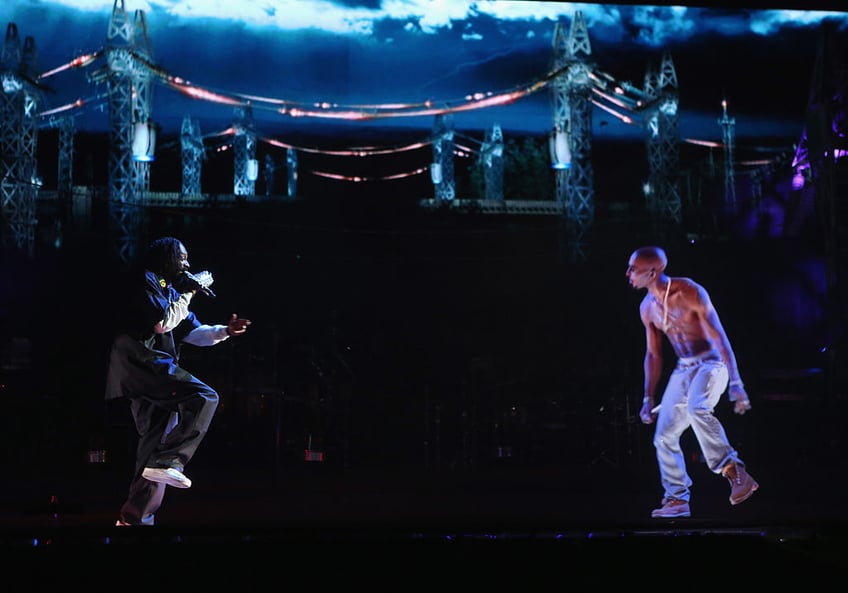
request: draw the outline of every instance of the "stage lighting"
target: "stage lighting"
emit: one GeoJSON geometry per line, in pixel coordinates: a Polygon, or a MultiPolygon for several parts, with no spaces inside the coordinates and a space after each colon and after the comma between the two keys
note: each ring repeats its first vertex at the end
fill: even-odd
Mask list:
{"type": "Polygon", "coordinates": [[[258,178],[258,174],[259,168],[257,159],[249,159],[247,162],[246,178],[250,181],[256,181],[258,178]]]}
{"type": "Polygon", "coordinates": [[[154,156],[156,137],[156,130],[153,124],[149,122],[139,122],[135,124],[132,147],[132,155],[134,160],[148,162],[154,160],[154,156]]]}
{"type": "Polygon", "coordinates": [[[792,178],[792,186],[793,190],[800,190],[804,188],[805,182],[805,178],[803,170],[798,168],[792,178]]]}
{"type": "Polygon", "coordinates": [[[432,184],[437,185],[442,182],[442,172],[440,163],[432,163],[430,169],[432,184]]]}
{"type": "Polygon", "coordinates": [[[551,168],[559,170],[571,168],[572,160],[567,131],[561,130],[557,127],[551,134],[549,138],[549,145],[551,161],[551,168]]]}

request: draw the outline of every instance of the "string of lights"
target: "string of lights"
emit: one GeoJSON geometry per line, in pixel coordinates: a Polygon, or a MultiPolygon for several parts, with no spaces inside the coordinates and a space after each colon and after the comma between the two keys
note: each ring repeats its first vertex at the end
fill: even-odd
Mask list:
{"type": "MultiPolygon", "coordinates": [[[[342,104],[324,101],[304,102],[216,89],[197,85],[179,76],[175,75],[136,52],[131,51],[132,56],[165,86],[192,99],[235,107],[249,104],[251,108],[264,110],[295,118],[310,118],[358,121],[405,117],[437,116],[510,104],[544,89],[554,81],[567,67],[552,71],[533,81],[507,90],[473,93],[459,99],[441,101],[397,102],[381,104],[342,104]]],[[[611,74],[595,69],[590,72],[593,95],[592,104],[626,124],[635,125],[643,123],[641,119],[627,115],[648,110],[652,98],[631,84],[618,82],[611,74]]],[[[361,157],[393,154],[421,149],[432,145],[432,140],[428,139],[402,146],[380,147],[372,146],[329,149],[300,146],[264,136],[262,141],[272,146],[314,154],[361,157]]],[[[87,98],[79,98],[72,102],[40,112],[39,116],[53,125],[57,117],[104,103],[105,96],[100,94],[87,98]]],[[[70,70],[87,68],[106,55],[104,48],[75,57],[66,63],[40,74],[37,79],[41,81],[70,70]]],[[[722,142],[685,138],[682,142],[712,148],[723,148],[722,142]]],[[[458,157],[479,153],[479,149],[457,144],[455,148],[458,157]]],[[[420,174],[425,168],[388,176],[388,179],[420,174]]],[[[345,176],[315,171],[317,175],[334,178],[346,178],[345,176]]],[[[236,134],[233,127],[216,134],[222,136],[236,134]]],[[[349,178],[354,181],[362,181],[370,178],[349,178]]],[[[482,146],[481,141],[469,139],[482,146]]]]}
{"type": "Polygon", "coordinates": [[[101,49],[91,53],[79,56],[64,64],[41,74],[36,78],[39,80],[43,80],[70,69],[83,68],[89,65],[104,54],[104,50],[101,49]]]}
{"type": "Polygon", "coordinates": [[[395,174],[380,176],[356,176],[344,175],[315,170],[310,171],[313,175],[335,180],[351,182],[360,182],[383,181],[401,179],[423,174],[430,171],[429,166],[417,168],[413,170],[395,174]]]}
{"type": "MultiPolygon", "coordinates": [[[[460,99],[441,101],[428,100],[419,102],[363,105],[359,104],[349,105],[330,102],[316,102],[308,103],[271,97],[265,97],[228,91],[219,91],[196,85],[182,77],[175,75],[136,52],[129,53],[163,84],[193,99],[234,106],[250,103],[253,108],[271,110],[283,115],[299,118],[304,117],[338,119],[358,121],[397,117],[416,117],[441,115],[510,104],[547,87],[563,70],[553,71],[536,80],[505,91],[472,93],[460,99]]],[[[41,75],[40,78],[46,78],[67,70],[87,67],[106,54],[102,49],[76,58],[41,75]]]]}
{"type": "Polygon", "coordinates": [[[376,147],[353,147],[345,149],[337,150],[313,148],[295,145],[283,142],[272,138],[263,137],[258,139],[270,145],[286,149],[294,149],[300,152],[336,156],[356,156],[361,157],[392,154],[417,150],[432,145],[432,141],[426,140],[400,146],[386,148],[376,147]]]}

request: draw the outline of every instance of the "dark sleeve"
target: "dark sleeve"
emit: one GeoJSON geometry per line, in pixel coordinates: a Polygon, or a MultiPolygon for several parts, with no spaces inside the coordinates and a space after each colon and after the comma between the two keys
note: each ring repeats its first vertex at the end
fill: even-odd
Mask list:
{"type": "Polygon", "coordinates": [[[170,286],[162,286],[158,277],[154,272],[146,271],[144,275],[143,299],[139,304],[143,326],[145,330],[152,332],[155,325],[164,319],[164,315],[171,299],[175,299],[179,296],[170,286]]]}
{"type": "Polygon", "coordinates": [[[115,333],[127,333],[139,339],[145,339],[154,333],[154,326],[164,318],[164,312],[169,303],[170,287],[162,287],[155,273],[147,271],[140,271],[126,277],[122,283],[121,294],[123,299],[119,305],[119,311],[116,323],[115,333]]]}

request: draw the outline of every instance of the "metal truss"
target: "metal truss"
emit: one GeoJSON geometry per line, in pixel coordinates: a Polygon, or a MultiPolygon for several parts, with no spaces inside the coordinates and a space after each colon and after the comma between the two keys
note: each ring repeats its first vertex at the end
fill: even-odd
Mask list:
{"type": "Polygon", "coordinates": [[[298,161],[296,149],[289,147],[286,152],[287,176],[287,196],[294,199],[297,195],[298,163],[298,161]]]}
{"type": "Polygon", "coordinates": [[[36,154],[38,135],[36,116],[41,96],[39,89],[31,82],[37,78],[35,40],[27,36],[22,49],[16,24],[10,23],[7,27],[5,41],[0,59],[0,77],[2,81],[2,92],[0,96],[0,195],[4,225],[3,232],[4,244],[27,256],[34,256],[34,239],[36,222],[36,198],[39,185],[36,154]]]}
{"type": "Polygon", "coordinates": [[[585,22],[582,12],[577,11],[567,34],[560,23],[556,24],[553,43],[553,69],[560,72],[553,84],[554,124],[554,133],[565,133],[571,156],[570,167],[556,169],[556,199],[564,205],[566,231],[568,236],[569,254],[572,260],[581,261],[586,259],[586,238],[594,221],[594,176],[591,158],[592,152],[592,127],[591,76],[592,66],[588,59],[591,54],[591,47],[585,22]]]}
{"type": "Polygon", "coordinates": [[[454,136],[453,119],[450,114],[436,115],[433,131],[433,160],[432,179],[435,189],[435,196],[438,201],[448,202],[456,197],[454,165],[454,136]]]}
{"type": "Polygon", "coordinates": [[[201,195],[201,183],[202,163],[205,157],[205,152],[198,122],[187,115],[183,119],[181,126],[182,185],[182,194],[187,195],[201,195]]]}
{"type": "Polygon", "coordinates": [[[134,140],[140,126],[151,126],[152,78],[144,62],[150,59],[150,48],[144,13],[138,9],[130,21],[122,0],[115,0],[107,34],[107,83],[110,124],[109,193],[110,216],[117,235],[117,250],[119,258],[126,261],[135,257],[138,242],[143,241],[144,197],[149,188],[149,161],[135,159],[133,153],[134,140]]]}
{"type": "Polygon", "coordinates": [[[233,124],[235,135],[233,140],[234,154],[234,194],[238,196],[250,196],[255,194],[255,183],[258,173],[258,164],[256,160],[256,136],[251,105],[235,107],[235,116],[233,124]]]}
{"type": "Polygon", "coordinates": [[[488,133],[481,151],[481,155],[483,160],[485,180],[485,198],[489,201],[504,201],[504,186],[503,182],[504,170],[504,166],[503,151],[504,147],[503,134],[500,125],[496,124],[488,133]]]}
{"type": "Polygon", "coordinates": [[[682,208],[678,185],[679,145],[678,107],[679,97],[676,73],[670,54],[667,50],[663,53],[660,70],[656,73],[650,69],[646,72],[644,93],[652,99],[651,103],[652,107],[646,115],[647,127],[646,145],[649,161],[649,190],[647,196],[648,211],[663,225],[678,226],[682,223],[682,208]]]}

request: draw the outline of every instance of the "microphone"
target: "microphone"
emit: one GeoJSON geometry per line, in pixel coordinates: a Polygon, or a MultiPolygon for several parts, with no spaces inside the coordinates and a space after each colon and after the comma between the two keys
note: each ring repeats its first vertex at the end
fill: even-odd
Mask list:
{"type": "Polygon", "coordinates": [[[199,285],[199,290],[206,296],[210,298],[216,298],[216,294],[208,287],[207,286],[199,285]]]}
{"type": "Polygon", "coordinates": [[[194,287],[206,296],[210,298],[216,298],[216,294],[211,290],[210,286],[214,280],[212,274],[207,271],[199,272],[196,276],[187,271],[183,271],[182,274],[195,285],[194,287]]]}

